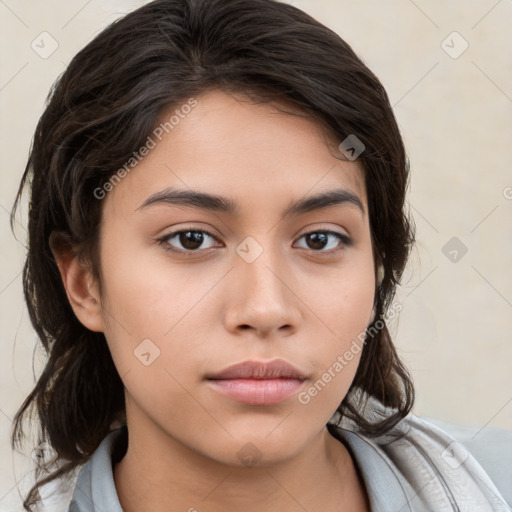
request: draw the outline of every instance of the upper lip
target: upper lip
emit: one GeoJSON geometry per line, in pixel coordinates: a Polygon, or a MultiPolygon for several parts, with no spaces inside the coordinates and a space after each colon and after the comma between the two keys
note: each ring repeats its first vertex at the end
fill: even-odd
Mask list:
{"type": "Polygon", "coordinates": [[[289,378],[305,380],[306,376],[296,368],[282,359],[279,359],[268,362],[248,361],[232,365],[217,373],[206,377],[211,380],[232,379],[266,379],[289,378]]]}

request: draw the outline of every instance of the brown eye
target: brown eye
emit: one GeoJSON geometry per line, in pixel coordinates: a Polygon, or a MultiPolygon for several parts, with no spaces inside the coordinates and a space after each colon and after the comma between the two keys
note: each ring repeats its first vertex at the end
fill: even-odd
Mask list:
{"type": "Polygon", "coordinates": [[[311,249],[316,252],[333,252],[351,244],[351,239],[344,234],[332,231],[315,231],[313,232],[307,233],[301,236],[300,239],[304,239],[306,243],[306,247],[302,246],[302,248],[311,249]]]}
{"type": "Polygon", "coordinates": [[[203,242],[204,238],[204,234],[202,232],[186,231],[178,234],[177,236],[180,243],[185,249],[190,250],[194,250],[200,248],[203,242]]]}
{"type": "Polygon", "coordinates": [[[166,250],[180,252],[197,252],[201,249],[208,249],[214,245],[212,244],[205,246],[205,242],[209,239],[215,240],[214,236],[206,231],[195,229],[184,229],[167,234],[158,240],[159,243],[163,245],[166,250]]]}

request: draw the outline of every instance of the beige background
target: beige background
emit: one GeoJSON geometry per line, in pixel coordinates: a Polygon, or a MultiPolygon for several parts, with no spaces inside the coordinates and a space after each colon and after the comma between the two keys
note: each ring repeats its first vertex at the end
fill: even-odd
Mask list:
{"type": "MultiPolygon", "coordinates": [[[[339,33],[379,77],[389,93],[411,159],[412,179],[409,200],[417,228],[418,245],[410,261],[404,285],[397,295],[404,308],[397,329],[396,342],[399,352],[412,372],[417,388],[416,413],[462,424],[512,428],[512,267],[512,48],[509,29],[512,22],[512,0],[451,1],[431,0],[296,0],[292,2],[339,33]],[[466,254],[453,263],[441,249],[454,236],[468,249],[466,254]]],[[[0,76],[1,133],[0,214],[1,265],[0,270],[0,322],[2,333],[0,368],[0,510],[19,510],[15,479],[26,485],[30,459],[19,455],[12,459],[8,438],[13,415],[33,384],[32,356],[36,342],[22,298],[20,275],[24,252],[24,214],[16,227],[19,243],[12,237],[7,218],[25,164],[33,132],[51,85],[77,51],[112,20],[146,2],[115,0],[66,1],[4,0],[0,2],[0,32],[2,36],[0,76]],[[46,30],[59,46],[46,60],[33,51],[30,43],[46,30]]]]}

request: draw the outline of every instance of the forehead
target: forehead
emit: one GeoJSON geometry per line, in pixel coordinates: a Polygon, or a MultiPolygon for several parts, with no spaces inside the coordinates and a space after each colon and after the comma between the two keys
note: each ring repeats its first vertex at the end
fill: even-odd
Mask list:
{"type": "Polygon", "coordinates": [[[255,103],[247,97],[216,91],[210,91],[180,105],[175,105],[162,113],[148,139],[149,150],[114,188],[107,196],[107,203],[115,202],[119,208],[125,206],[132,210],[150,195],[169,187],[189,188],[231,197],[241,204],[268,207],[273,203],[340,187],[349,190],[359,197],[367,211],[367,203],[363,169],[360,163],[346,160],[336,146],[340,143],[316,122],[308,118],[291,102],[281,101],[277,104],[255,103]],[[180,108],[188,104],[194,108],[180,108]]]}

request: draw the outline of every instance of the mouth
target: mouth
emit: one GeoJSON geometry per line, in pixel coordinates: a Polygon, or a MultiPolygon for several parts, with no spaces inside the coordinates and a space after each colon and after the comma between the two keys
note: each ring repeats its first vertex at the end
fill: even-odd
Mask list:
{"type": "Polygon", "coordinates": [[[242,403],[253,405],[274,405],[282,402],[297,392],[307,378],[305,374],[285,361],[280,359],[267,362],[248,361],[228,367],[217,374],[207,376],[207,381],[212,389],[222,395],[242,403]]]}

